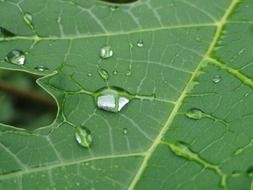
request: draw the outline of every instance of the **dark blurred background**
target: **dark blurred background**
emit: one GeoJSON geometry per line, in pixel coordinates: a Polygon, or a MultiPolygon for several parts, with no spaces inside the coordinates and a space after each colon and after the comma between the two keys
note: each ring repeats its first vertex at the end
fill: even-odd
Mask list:
{"type": "Polygon", "coordinates": [[[2,123],[26,129],[31,130],[47,125],[53,122],[57,112],[57,107],[56,103],[53,98],[40,87],[36,83],[37,76],[22,72],[12,71],[0,70],[0,123],[2,123]]]}

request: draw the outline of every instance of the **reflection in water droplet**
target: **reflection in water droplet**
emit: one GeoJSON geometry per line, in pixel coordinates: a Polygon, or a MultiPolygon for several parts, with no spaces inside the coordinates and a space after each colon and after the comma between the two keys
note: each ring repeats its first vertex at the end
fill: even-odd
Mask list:
{"type": "Polygon", "coordinates": [[[188,118],[197,120],[202,118],[206,116],[206,114],[201,110],[197,108],[193,108],[189,110],[190,111],[186,113],[186,115],[188,118]]]}
{"type": "Polygon", "coordinates": [[[123,128],[123,131],[122,131],[124,135],[128,134],[128,129],[127,128],[123,128]]]}
{"type": "Polygon", "coordinates": [[[26,23],[30,26],[32,26],[32,15],[29,13],[25,13],[24,15],[24,19],[26,23]]]}
{"type": "Polygon", "coordinates": [[[137,47],[143,47],[144,46],[144,42],[142,41],[138,41],[137,43],[137,47]]]}
{"type": "Polygon", "coordinates": [[[109,111],[115,112],[116,106],[115,100],[115,96],[112,94],[108,94],[106,95],[107,94],[103,95],[97,98],[97,104],[99,108],[109,111]]]}
{"type": "Polygon", "coordinates": [[[219,75],[217,75],[213,77],[212,81],[217,84],[218,83],[222,80],[221,76],[219,75]]]}
{"type": "Polygon", "coordinates": [[[109,78],[109,73],[104,69],[98,68],[98,70],[97,70],[100,76],[103,80],[108,80],[109,78]]]}
{"type": "Polygon", "coordinates": [[[129,101],[130,100],[124,97],[120,97],[119,100],[118,110],[120,111],[126,104],[128,104],[129,101]]]}
{"type": "Polygon", "coordinates": [[[100,57],[104,59],[109,58],[113,56],[113,52],[111,46],[104,46],[104,47],[100,49],[100,57]]]}
{"type": "Polygon", "coordinates": [[[109,111],[112,112],[118,112],[122,110],[129,102],[131,98],[129,94],[126,92],[125,91],[112,88],[105,88],[107,89],[103,89],[97,92],[96,99],[96,101],[97,107],[103,110],[109,111]]]}
{"type": "Polygon", "coordinates": [[[34,68],[34,69],[40,72],[44,72],[50,70],[46,67],[41,65],[37,66],[34,68]]]}
{"type": "Polygon", "coordinates": [[[84,146],[82,147],[88,148],[90,147],[93,140],[91,134],[90,130],[85,127],[76,127],[75,138],[79,145],[84,146]]]}
{"type": "Polygon", "coordinates": [[[24,65],[25,63],[25,58],[26,60],[25,53],[23,51],[17,50],[13,50],[9,52],[5,58],[6,61],[13,64],[20,65],[24,65]]]}

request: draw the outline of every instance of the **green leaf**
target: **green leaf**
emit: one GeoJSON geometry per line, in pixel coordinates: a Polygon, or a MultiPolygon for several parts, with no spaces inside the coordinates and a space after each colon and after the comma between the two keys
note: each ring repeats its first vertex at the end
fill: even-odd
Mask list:
{"type": "Polygon", "coordinates": [[[0,38],[0,67],[7,69],[24,71],[44,76],[37,82],[57,100],[59,107],[58,114],[54,122],[49,126],[40,128],[32,132],[7,126],[1,124],[0,165],[0,190],[24,189],[51,190],[94,189],[98,190],[125,189],[160,189],[169,190],[208,189],[249,190],[252,182],[251,170],[253,163],[253,111],[252,107],[253,99],[253,55],[253,0],[139,0],[133,3],[117,6],[94,0],[22,0],[1,0],[0,5],[0,27],[5,29],[0,38]],[[95,100],[99,90],[108,87],[114,87],[124,90],[123,96],[129,96],[130,101],[120,112],[111,113],[97,108],[95,100]],[[91,133],[93,141],[89,149],[81,146],[75,141],[75,131],[78,126],[85,126],[91,133]],[[4,58],[12,49],[24,52],[26,57],[24,65],[11,64],[4,58]],[[113,55],[106,58],[100,58],[101,50],[104,46],[112,48],[113,55]],[[42,65],[48,69],[42,72],[35,68],[42,65]]]}

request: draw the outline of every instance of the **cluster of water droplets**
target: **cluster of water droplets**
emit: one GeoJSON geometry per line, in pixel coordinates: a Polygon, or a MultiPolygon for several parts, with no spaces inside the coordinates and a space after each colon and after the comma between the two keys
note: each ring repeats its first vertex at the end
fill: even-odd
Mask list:
{"type": "MultiPolygon", "coordinates": [[[[114,113],[119,112],[129,103],[132,97],[129,93],[122,89],[116,88],[108,87],[99,90],[95,93],[94,97],[96,104],[98,108],[105,111],[114,113]]],[[[88,128],[81,126],[75,128],[75,138],[78,144],[79,144],[83,147],[88,148],[91,146],[93,139],[90,131],[88,128]]],[[[27,53],[21,50],[13,49],[5,56],[5,61],[9,63],[21,66],[25,65],[27,60],[26,59],[27,53]]],[[[99,56],[102,60],[111,58],[114,54],[112,47],[108,45],[104,45],[99,51],[99,56]]],[[[105,69],[98,66],[97,69],[98,74],[103,80],[107,81],[109,78],[109,72],[105,69]]],[[[26,24],[33,30],[33,16],[29,13],[25,13],[23,18],[26,24]]],[[[33,68],[38,72],[44,72],[50,69],[42,65],[38,65],[33,68]]],[[[144,47],[144,43],[140,40],[141,41],[136,42],[136,47],[140,48],[144,47]]],[[[5,35],[12,35],[12,33],[4,29],[0,28],[2,33],[5,35]]],[[[128,71],[126,72],[126,76],[131,76],[132,65],[129,65],[128,71]]],[[[122,132],[126,136],[128,133],[128,129],[123,127],[122,132]]],[[[118,74],[118,70],[113,70],[112,72],[113,76],[118,74]]],[[[87,73],[87,77],[92,77],[92,73],[87,73]]],[[[118,8],[116,7],[111,7],[111,10],[114,11],[118,8]]]]}

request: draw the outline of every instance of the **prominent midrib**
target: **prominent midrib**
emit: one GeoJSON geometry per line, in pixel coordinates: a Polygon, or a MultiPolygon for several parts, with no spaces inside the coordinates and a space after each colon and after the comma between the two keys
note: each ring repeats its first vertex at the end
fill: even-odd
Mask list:
{"type": "Polygon", "coordinates": [[[221,19],[217,24],[217,29],[213,39],[206,53],[193,73],[190,79],[187,83],[185,87],[177,101],[169,117],[164,126],[152,145],[151,146],[146,153],[143,161],[137,173],[133,179],[129,187],[129,190],[133,190],[141,177],[147,165],[148,161],[152,155],[158,145],[159,145],[162,138],[169,128],[173,122],[175,117],[176,117],[177,113],[181,106],[188,92],[190,92],[192,85],[193,82],[200,70],[206,62],[206,61],[214,49],[217,42],[225,24],[228,18],[234,9],[239,0],[233,0],[229,6],[221,19]]]}
{"type": "Polygon", "coordinates": [[[55,36],[40,36],[36,35],[24,36],[18,36],[2,38],[0,36],[0,41],[4,41],[23,40],[29,40],[33,41],[48,40],[66,40],[85,39],[103,37],[111,37],[115,36],[128,35],[136,33],[153,32],[159,31],[176,29],[189,28],[193,28],[206,27],[215,26],[218,24],[214,23],[200,23],[198,24],[192,24],[174,25],[170,25],[161,27],[147,28],[145,29],[131,30],[127,32],[124,31],[120,32],[103,33],[95,34],[89,34],[75,35],[55,36]]]}
{"type": "Polygon", "coordinates": [[[104,156],[100,156],[84,159],[68,161],[60,162],[58,163],[41,166],[29,168],[26,169],[28,170],[22,170],[4,174],[0,175],[0,180],[8,179],[14,177],[21,176],[25,174],[28,174],[37,172],[41,172],[46,170],[50,170],[55,168],[67,166],[75,165],[87,162],[97,161],[99,160],[123,158],[136,157],[143,157],[144,154],[142,153],[134,153],[132,154],[124,154],[114,155],[104,156]]]}

